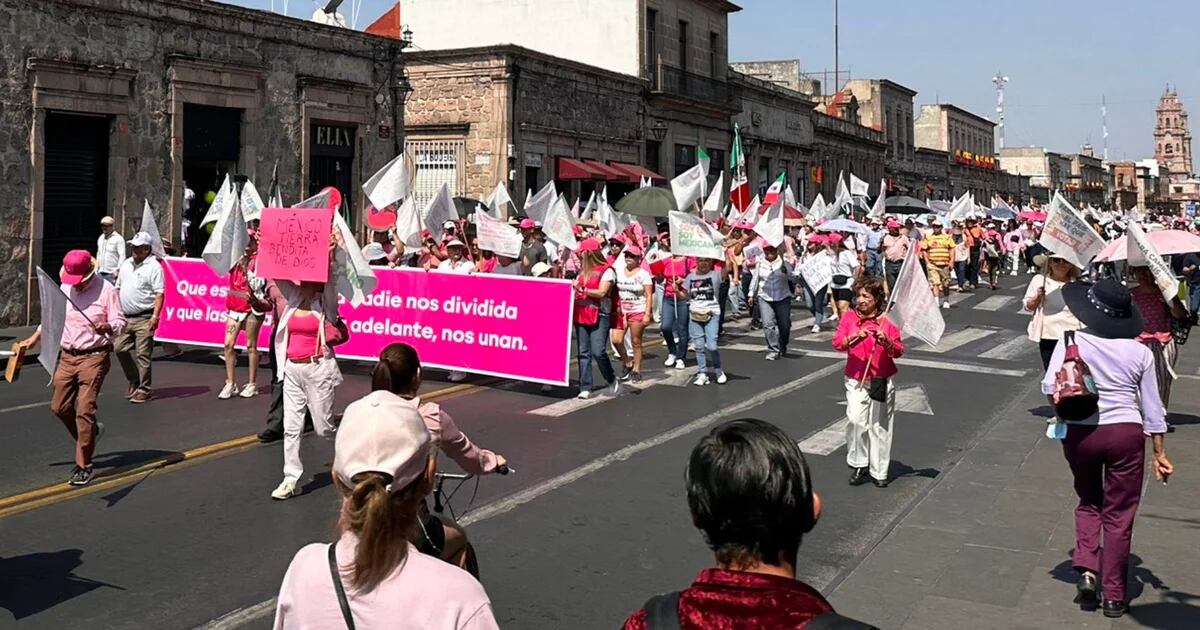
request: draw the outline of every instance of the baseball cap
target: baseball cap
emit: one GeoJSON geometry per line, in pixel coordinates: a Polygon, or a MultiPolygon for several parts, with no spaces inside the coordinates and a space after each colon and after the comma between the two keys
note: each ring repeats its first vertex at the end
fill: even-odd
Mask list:
{"type": "Polygon", "coordinates": [[[137,232],[131,240],[131,246],[138,247],[150,246],[154,243],[152,238],[147,232],[137,232]]]}
{"type": "Polygon", "coordinates": [[[115,224],[113,217],[109,216],[104,216],[100,221],[100,225],[110,225],[110,226],[115,224]]]}
{"type": "Polygon", "coordinates": [[[598,251],[602,248],[600,242],[594,239],[589,238],[580,242],[578,250],[580,253],[594,251],[598,251]]]}
{"type": "Polygon", "coordinates": [[[835,232],[827,235],[827,241],[834,244],[842,242],[844,238],[842,234],[835,232]]]}
{"type": "Polygon", "coordinates": [[[60,273],[60,279],[63,284],[70,285],[75,285],[91,277],[95,270],[95,261],[90,253],[85,250],[71,250],[64,257],[62,269],[60,273]]]}
{"type": "Polygon", "coordinates": [[[465,244],[461,240],[457,239],[451,239],[446,245],[447,248],[452,247],[465,247],[465,244]]]}
{"type": "Polygon", "coordinates": [[[533,219],[526,218],[521,220],[519,225],[520,229],[534,229],[536,225],[533,219]]]}
{"type": "Polygon", "coordinates": [[[625,249],[625,254],[628,256],[640,257],[644,254],[642,250],[638,245],[631,245],[625,249]]]}
{"type": "Polygon", "coordinates": [[[448,220],[444,222],[443,221],[442,228],[445,229],[452,229],[456,227],[456,225],[454,221],[448,220]]]}
{"type": "Polygon", "coordinates": [[[432,442],[430,434],[414,404],[386,390],[376,390],[352,403],[346,408],[336,435],[333,472],[346,487],[354,488],[353,477],[365,472],[376,472],[390,475],[393,479],[387,489],[393,493],[404,489],[421,476],[425,471],[432,442]]]}
{"type": "Polygon", "coordinates": [[[892,228],[899,228],[903,225],[897,221],[893,219],[894,220],[889,220],[887,223],[887,228],[891,229],[892,228]]]}
{"type": "Polygon", "coordinates": [[[532,266],[530,271],[532,276],[537,277],[543,276],[546,273],[551,269],[551,266],[545,262],[539,262],[532,266]]]}

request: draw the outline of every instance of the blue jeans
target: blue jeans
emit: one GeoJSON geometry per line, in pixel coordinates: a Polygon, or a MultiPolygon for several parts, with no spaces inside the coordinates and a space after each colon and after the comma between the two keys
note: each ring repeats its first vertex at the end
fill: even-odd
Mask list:
{"type": "Polygon", "coordinates": [[[877,250],[867,250],[867,256],[866,271],[868,276],[874,277],[878,277],[882,275],[880,270],[881,256],[877,250]]]}
{"type": "Polygon", "coordinates": [[[808,306],[814,318],[814,323],[819,326],[825,321],[825,317],[828,292],[828,285],[827,285],[814,292],[806,286],[805,291],[806,297],[808,301],[808,306]]]}
{"type": "Polygon", "coordinates": [[[1200,308],[1200,284],[1196,284],[1189,287],[1189,310],[1191,314],[1196,314],[1200,308]]]}
{"type": "Polygon", "coordinates": [[[686,358],[688,345],[688,300],[671,296],[664,296],[663,301],[661,329],[663,337],[667,345],[669,354],[673,355],[682,360],[686,358]]]}
{"type": "Polygon", "coordinates": [[[707,355],[711,355],[713,370],[721,370],[720,356],[717,347],[717,339],[719,327],[719,317],[713,316],[706,322],[702,324],[689,318],[688,327],[691,339],[695,342],[698,369],[700,373],[705,372],[707,365],[707,355]]]}
{"type": "Polygon", "coordinates": [[[790,339],[791,323],[791,299],[787,298],[779,301],[770,301],[760,296],[759,303],[763,326],[768,352],[779,353],[786,352],[787,346],[790,339]]]}
{"type": "Polygon", "coordinates": [[[609,344],[610,318],[609,313],[601,313],[596,324],[591,325],[575,324],[577,349],[577,358],[579,370],[579,383],[581,391],[590,391],[593,384],[591,363],[594,357],[602,376],[610,385],[615,379],[615,373],[607,354],[607,348],[609,344]]]}

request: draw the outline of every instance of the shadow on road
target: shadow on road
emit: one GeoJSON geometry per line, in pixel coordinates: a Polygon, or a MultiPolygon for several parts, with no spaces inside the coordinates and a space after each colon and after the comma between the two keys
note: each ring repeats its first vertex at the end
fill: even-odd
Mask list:
{"type": "MultiPolygon", "coordinates": [[[[154,460],[165,459],[169,463],[174,463],[183,459],[182,452],[152,449],[134,450],[110,452],[97,454],[92,462],[97,471],[105,471],[113,475],[117,470],[142,464],[154,460]]],[[[74,460],[54,462],[50,466],[71,466],[75,464],[74,460]]],[[[98,476],[105,474],[98,472],[98,476]]]]}
{"type": "Polygon", "coordinates": [[[178,386],[158,389],[153,390],[153,399],[188,398],[206,394],[213,390],[208,386],[178,386]]]}
{"type": "Polygon", "coordinates": [[[74,598],[102,587],[126,590],[120,586],[89,579],[75,574],[75,570],[82,565],[82,549],[65,549],[57,552],[35,553],[10,557],[0,557],[0,608],[6,609],[18,620],[41,612],[74,598]]]}
{"type": "Polygon", "coordinates": [[[1181,426],[1200,424],[1200,416],[1192,414],[1173,412],[1169,412],[1167,419],[1168,423],[1181,426]]]}
{"type": "MultiPolygon", "coordinates": [[[[1166,584],[1151,570],[1143,566],[1143,559],[1136,554],[1130,554],[1130,564],[1128,584],[1126,596],[1130,603],[1129,615],[1141,626],[1163,630],[1200,627],[1200,596],[1193,594],[1174,590],[1166,584]],[[1169,601],[1157,601],[1138,605],[1137,601],[1148,587],[1159,593],[1156,597],[1169,601]]],[[[1048,572],[1054,579],[1072,584],[1076,583],[1079,573],[1073,568],[1073,560],[1067,559],[1048,572]]]]}
{"type": "Polygon", "coordinates": [[[888,478],[893,479],[904,477],[920,477],[933,479],[940,475],[941,471],[934,468],[929,468],[915,469],[908,465],[896,460],[892,460],[888,478]]]}

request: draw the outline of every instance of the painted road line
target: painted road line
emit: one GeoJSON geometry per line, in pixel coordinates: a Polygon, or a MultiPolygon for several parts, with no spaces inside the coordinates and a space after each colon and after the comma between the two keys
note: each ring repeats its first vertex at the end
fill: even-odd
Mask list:
{"type": "Polygon", "coordinates": [[[639,383],[623,382],[621,388],[621,393],[615,396],[611,395],[611,385],[593,391],[593,396],[587,399],[571,398],[562,400],[528,411],[529,414],[547,417],[561,417],[595,405],[622,397],[636,391],[642,391],[656,385],[662,385],[679,387],[686,386],[695,374],[695,370],[689,369],[670,369],[655,376],[645,379],[639,383]]]}
{"type": "Polygon", "coordinates": [[[975,309],[989,311],[997,311],[1006,307],[1018,298],[1011,296],[998,295],[989,297],[973,307],[975,309]]]}
{"type": "Polygon", "coordinates": [[[43,407],[48,407],[51,401],[40,402],[32,403],[11,407],[0,409],[0,413],[4,413],[29,409],[43,407]]]}
{"type": "MultiPolygon", "coordinates": [[[[978,363],[941,360],[934,360],[904,357],[895,360],[897,365],[927,368],[962,372],[1015,377],[1023,377],[1027,375],[1027,370],[1006,369],[978,363]]],[[[847,357],[845,353],[829,350],[812,350],[805,348],[797,348],[789,351],[789,357],[796,358],[827,358],[843,360],[847,357]]],[[[736,343],[720,345],[718,350],[761,352],[765,351],[765,345],[736,343]]]]}
{"type": "Polygon", "coordinates": [[[1034,342],[1030,340],[1024,335],[1017,335],[980,354],[980,358],[1011,360],[1033,350],[1037,346],[1034,342]]]}
{"type": "Polygon", "coordinates": [[[927,352],[940,353],[944,353],[957,348],[971,342],[982,339],[995,333],[997,330],[973,327],[969,327],[962,330],[943,336],[938,342],[936,347],[928,349],[927,352]]]}
{"type": "Polygon", "coordinates": [[[952,306],[954,306],[974,295],[973,293],[959,292],[951,291],[948,299],[943,301],[949,301],[952,306]]]}
{"type": "MultiPolygon", "coordinates": [[[[87,495],[102,490],[128,484],[145,475],[159,471],[182,469],[188,465],[251,449],[259,446],[256,435],[249,435],[218,443],[203,446],[180,453],[174,453],[148,460],[142,463],[114,469],[98,475],[91,484],[81,487],[75,487],[60,483],[6,497],[0,498],[0,518],[87,495]]],[[[481,389],[501,380],[497,378],[484,381],[477,384],[459,384],[436,390],[422,397],[424,401],[440,399],[481,389]]]]}
{"type": "MultiPolygon", "coordinates": [[[[849,422],[846,417],[842,416],[823,429],[812,434],[798,443],[800,450],[806,454],[826,456],[838,450],[846,443],[846,429],[849,422]]],[[[924,415],[934,415],[927,393],[923,385],[919,384],[902,386],[895,391],[895,412],[900,413],[910,413],[924,415]]]]}
{"type": "MultiPolygon", "coordinates": [[[[708,428],[724,418],[742,413],[769,401],[802,388],[838,371],[842,367],[838,364],[831,364],[795,380],[762,392],[741,402],[723,408],[685,424],[592,460],[574,469],[471,512],[458,522],[466,527],[507,513],[542,496],[566,486],[616,463],[624,461],[637,454],[689,434],[708,428]]],[[[199,627],[199,630],[232,630],[244,627],[273,613],[275,606],[273,598],[251,606],[233,611],[199,627]]]]}

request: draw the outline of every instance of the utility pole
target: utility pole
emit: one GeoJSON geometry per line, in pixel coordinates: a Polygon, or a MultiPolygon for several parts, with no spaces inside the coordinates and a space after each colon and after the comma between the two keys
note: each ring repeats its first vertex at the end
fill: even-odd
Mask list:
{"type": "Polygon", "coordinates": [[[1004,110],[1004,86],[1010,80],[998,70],[992,81],[996,85],[997,93],[997,105],[996,110],[998,114],[999,122],[997,126],[998,134],[998,138],[997,143],[998,149],[1003,149],[1005,145],[1004,110]]]}
{"type": "Polygon", "coordinates": [[[1109,157],[1108,154],[1108,147],[1107,143],[1108,137],[1108,132],[1106,118],[1107,113],[1106,106],[1106,100],[1104,95],[1102,95],[1101,115],[1102,117],[1102,137],[1103,151],[1102,149],[1103,160],[1107,162],[1109,157]]]}
{"type": "Polygon", "coordinates": [[[841,90],[840,81],[839,36],[839,0],[834,0],[835,15],[834,26],[835,61],[835,75],[834,73],[835,88],[834,92],[841,90]]]}

